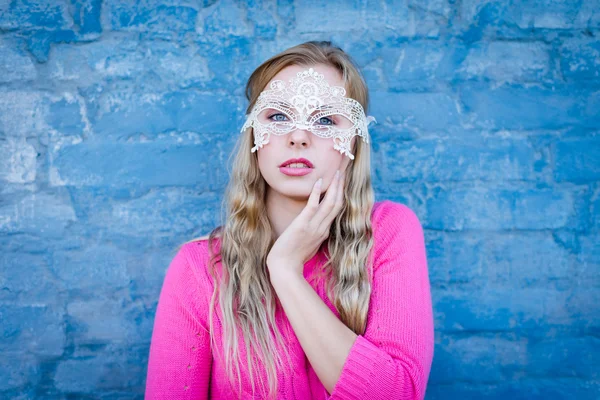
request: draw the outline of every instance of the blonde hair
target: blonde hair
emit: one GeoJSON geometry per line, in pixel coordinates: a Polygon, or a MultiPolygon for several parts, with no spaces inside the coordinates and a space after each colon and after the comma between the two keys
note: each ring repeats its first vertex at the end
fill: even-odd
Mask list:
{"type": "MultiPolygon", "coordinates": [[[[242,331],[247,357],[247,363],[253,394],[255,386],[252,370],[252,356],[261,361],[266,372],[269,386],[269,397],[276,398],[278,384],[277,371],[283,371],[281,356],[274,345],[278,343],[289,361],[286,344],[275,322],[275,311],[280,307],[266,268],[266,258],[274,242],[266,208],[265,197],[267,185],[260,172],[256,154],[250,151],[253,145],[253,131],[249,128],[240,136],[236,146],[231,178],[226,189],[223,205],[225,223],[211,231],[208,240],[210,258],[209,269],[215,285],[210,304],[210,318],[211,346],[215,352],[213,317],[215,302],[217,295],[221,312],[226,370],[233,388],[233,369],[236,371],[239,394],[243,396],[238,351],[238,329],[242,331]],[[213,251],[213,241],[220,236],[220,251],[213,251]],[[217,274],[215,268],[217,260],[222,263],[222,275],[217,274]]],[[[360,139],[355,141],[352,153],[356,156],[346,170],[344,193],[345,202],[341,211],[332,223],[329,236],[322,245],[326,245],[327,261],[317,273],[317,277],[325,277],[327,295],[338,311],[342,322],[357,334],[364,334],[371,291],[372,261],[370,256],[373,243],[371,217],[374,200],[370,168],[370,147],[360,139]]],[[[268,59],[251,74],[246,86],[246,96],[249,102],[247,113],[251,110],[258,96],[272,78],[287,66],[325,64],[336,68],[342,76],[348,96],[361,103],[366,113],[368,105],[368,89],[356,65],[344,51],[328,42],[313,41],[294,46],[268,59]]],[[[261,379],[261,388],[264,394],[265,384],[261,379]]],[[[196,238],[185,243],[195,242],[203,238],[196,238]]]]}

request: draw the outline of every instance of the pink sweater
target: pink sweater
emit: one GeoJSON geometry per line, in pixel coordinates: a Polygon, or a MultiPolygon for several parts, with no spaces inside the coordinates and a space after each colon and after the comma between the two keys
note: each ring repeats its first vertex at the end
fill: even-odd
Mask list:
{"type": "MultiPolygon", "coordinates": [[[[280,370],[278,399],[345,399],[360,400],[424,399],[433,356],[434,332],[432,307],[423,230],[415,213],[405,205],[386,200],[376,203],[372,215],[374,238],[373,284],[365,334],[358,336],[351,349],[333,393],[329,395],[311,366],[294,334],[286,335],[293,363],[286,374],[280,370]]],[[[157,308],[149,355],[145,399],[235,399],[228,385],[224,364],[211,354],[208,330],[208,307],[213,284],[207,270],[208,250],[207,240],[185,244],[173,259],[166,273],[157,308]]],[[[325,261],[322,249],[305,264],[305,278],[339,319],[339,314],[326,297],[322,280],[310,280],[316,265],[325,261]]],[[[252,398],[249,377],[243,376],[243,386],[247,393],[243,398],[252,398]]],[[[285,326],[287,319],[284,313],[279,313],[276,320],[285,326]]],[[[215,329],[220,329],[218,307],[215,313],[215,329]]],[[[240,367],[244,375],[246,359],[245,352],[240,367]]],[[[222,345],[220,333],[215,342],[222,345]]]]}

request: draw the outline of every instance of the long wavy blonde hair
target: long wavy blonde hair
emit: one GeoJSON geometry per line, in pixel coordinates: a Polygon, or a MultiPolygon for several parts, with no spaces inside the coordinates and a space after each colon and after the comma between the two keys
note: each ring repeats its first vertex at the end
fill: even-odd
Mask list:
{"type": "MultiPolygon", "coordinates": [[[[277,371],[284,371],[281,355],[275,346],[276,341],[289,362],[287,346],[275,322],[275,313],[280,305],[270,281],[266,265],[266,258],[274,242],[271,225],[267,216],[265,197],[267,185],[259,170],[256,153],[250,151],[253,146],[253,133],[251,128],[241,134],[235,148],[230,180],[228,184],[222,206],[226,211],[223,223],[209,233],[208,242],[210,258],[208,267],[214,284],[209,313],[211,344],[215,355],[213,316],[217,295],[220,309],[225,363],[229,379],[234,388],[233,370],[236,374],[239,394],[242,395],[237,333],[241,330],[246,350],[248,368],[253,394],[255,390],[255,381],[252,371],[252,356],[261,361],[267,375],[270,399],[276,397],[278,385],[277,371]],[[220,237],[220,251],[213,250],[213,242],[220,237]],[[222,273],[218,275],[214,265],[221,261],[222,273]]],[[[324,241],[327,259],[317,274],[325,277],[327,295],[338,311],[342,322],[357,334],[364,334],[371,291],[372,271],[371,249],[373,245],[371,219],[374,200],[370,168],[370,146],[357,137],[352,152],[356,156],[346,170],[344,193],[345,201],[343,208],[331,225],[329,237],[324,241]]],[[[274,76],[284,68],[291,65],[308,66],[318,64],[330,65],[338,70],[343,78],[348,96],[361,103],[366,113],[368,105],[368,89],[355,63],[344,51],[328,42],[304,42],[268,59],[252,73],[247,83],[245,92],[249,103],[246,112],[250,112],[260,93],[274,76]]],[[[261,380],[261,391],[265,394],[265,383],[261,380]]],[[[207,236],[191,240],[186,243],[202,240],[207,236]]]]}

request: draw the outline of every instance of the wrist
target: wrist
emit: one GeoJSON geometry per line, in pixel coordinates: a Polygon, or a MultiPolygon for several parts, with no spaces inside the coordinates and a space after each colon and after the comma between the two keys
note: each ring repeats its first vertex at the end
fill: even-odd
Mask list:
{"type": "Polygon", "coordinates": [[[297,268],[290,265],[289,266],[290,261],[284,262],[289,265],[284,265],[282,263],[276,262],[271,265],[267,264],[269,275],[272,285],[276,288],[292,282],[296,281],[300,279],[304,280],[303,271],[303,264],[297,264],[301,266],[297,268]]]}

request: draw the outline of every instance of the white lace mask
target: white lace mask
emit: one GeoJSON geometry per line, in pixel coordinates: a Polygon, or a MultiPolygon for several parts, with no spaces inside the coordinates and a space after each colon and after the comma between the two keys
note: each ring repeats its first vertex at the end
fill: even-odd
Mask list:
{"type": "Polygon", "coordinates": [[[354,156],[350,151],[351,139],[355,136],[360,136],[365,143],[369,143],[368,132],[368,125],[375,120],[372,116],[366,117],[362,105],[354,99],[345,97],[346,91],[343,87],[329,85],[322,75],[311,68],[296,74],[287,84],[281,80],[271,81],[270,88],[262,91],[241,130],[243,132],[252,126],[255,146],[250,151],[254,152],[268,143],[270,134],[284,135],[296,129],[302,129],[307,130],[320,137],[333,139],[334,149],[354,160],[354,156]]]}

